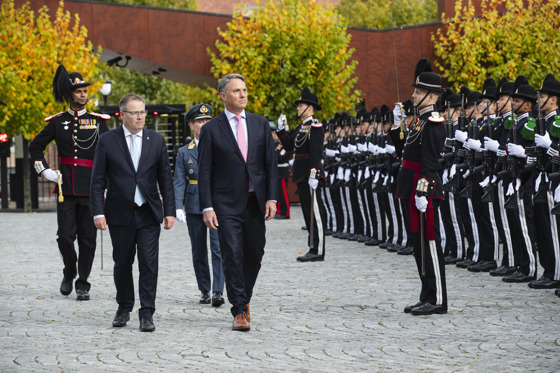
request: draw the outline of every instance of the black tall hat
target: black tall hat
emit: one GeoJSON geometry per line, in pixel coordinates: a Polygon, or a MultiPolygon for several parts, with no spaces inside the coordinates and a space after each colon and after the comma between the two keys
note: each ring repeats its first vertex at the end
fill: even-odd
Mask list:
{"type": "Polygon", "coordinates": [[[496,102],[497,99],[497,88],[495,80],[493,78],[489,78],[487,79],[486,79],[483,85],[482,94],[481,98],[486,98],[496,102]]]}
{"type": "Polygon", "coordinates": [[[503,78],[502,78],[498,84],[497,92],[497,96],[508,95],[508,96],[512,94],[513,92],[513,88],[514,84],[513,82],[509,82],[507,78],[505,77],[503,78]]]}
{"type": "Polygon", "coordinates": [[[451,108],[460,107],[461,105],[461,97],[457,94],[451,89],[447,88],[441,97],[443,101],[444,109],[445,110],[447,109],[448,103],[451,108]]]}
{"type": "Polygon", "coordinates": [[[391,109],[386,105],[385,104],[381,106],[381,116],[383,121],[386,122],[392,123],[393,121],[393,113],[391,109]]]}
{"type": "Polygon", "coordinates": [[[302,91],[301,95],[299,99],[295,101],[295,104],[304,103],[311,105],[315,108],[316,112],[321,110],[321,106],[319,105],[318,98],[315,94],[312,93],[308,87],[305,87],[302,91]]]}
{"type": "Polygon", "coordinates": [[[517,78],[514,84],[513,90],[512,97],[518,97],[527,100],[531,101],[534,103],[537,101],[535,88],[529,85],[526,77],[520,74],[517,78]]]}
{"type": "Polygon", "coordinates": [[[444,91],[441,87],[441,76],[431,71],[431,65],[428,59],[422,57],[417,64],[415,70],[415,82],[411,84],[414,87],[440,93],[443,93],[444,91]]]}
{"type": "Polygon", "coordinates": [[[560,82],[557,81],[552,74],[547,74],[540,89],[541,92],[551,95],[560,97],[560,82]]]}
{"type": "Polygon", "coordinates": [[[381,113],[378,108],[379,107],[374,107],[371,112],[371,115],[372,121],[376,122],[380,122],[381,120],[381,113]]]}
{"type": "Polygon", "coordinates": [[[359,120],[363,121],[364,119],[364,115],[366,115],[368,114],[366,109],[364,108],[363,108],[359,110],[356,115],[356,119],[359,120]]]}
{"type": "Polygon", "coordinates": [[[470,91],[466,97],[466,101],[465,104],[468,105],[472,105],[477,104],[477,105],[481,103],[481,98],[482,94],[479,92],[475,91],[470,91]]]}
{"type": "Polygon", "coordinates": [[[68,73],[65,67],[61,64],[57,69],[53,81],[53,94],[55,101],[60,102],[65,102],[69,103],[73,101],[72,95],[71,94],[74,89],[90,86],[92,83],[85,82],[81,74],[77,72],[68,73]]]}

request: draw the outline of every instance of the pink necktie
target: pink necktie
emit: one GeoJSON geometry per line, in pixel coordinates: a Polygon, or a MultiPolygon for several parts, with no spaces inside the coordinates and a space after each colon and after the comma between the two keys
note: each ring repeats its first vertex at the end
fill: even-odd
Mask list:
{"type": "Polygon", "coordinates": [[[247,161],[247,144],[245,135],[243,127],[241,120],[242,117],[240,115],[236,115],[235,117],[237,121],[237,137],[238,145],[245,161],[247,161]]]}

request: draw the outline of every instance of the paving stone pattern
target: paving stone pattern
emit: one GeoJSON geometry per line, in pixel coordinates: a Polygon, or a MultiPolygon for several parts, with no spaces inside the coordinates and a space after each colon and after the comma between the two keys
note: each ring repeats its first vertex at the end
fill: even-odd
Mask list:
{"type": "Polygon", "coordinates": [[[108,232],[104,232],[104,270],[100,269],[100,242],[91,276],[91,301],[77,302],[74,293],[65,298],[58,291],[62,275],[62,264],[56,244],[56,213],[0,213],[1,238],[0,243],[0,372],[230,372],[237,371],[262,372],[560,372],[560,300],[552,290],[532,290],[525,284],[509,284],[488,275],[447,266],[449,311],[447,315],[417,316],[402,313],[405,306],[418,300],[419,281],[413,256],[399,256],[379,248],[328,237],[325,262],[298,263],[295,257],[305,252],[306,232],[300,229],[303,221],[299,207],[292,207],[292,220],[273,220],[267,224],[267,246],[262,268],[251,304],[251,331],[246,333],[231,331],[232,317],[227,304],[219,308],[199,304],[186,224],[179,223],[170,231],[161,233],[159,280],[154,322],[157,329],[153,334],[138,331],[137,303],[126,328],[111,328],[111,322],[117,308],[112,273],[111,243],[108,232]]]}

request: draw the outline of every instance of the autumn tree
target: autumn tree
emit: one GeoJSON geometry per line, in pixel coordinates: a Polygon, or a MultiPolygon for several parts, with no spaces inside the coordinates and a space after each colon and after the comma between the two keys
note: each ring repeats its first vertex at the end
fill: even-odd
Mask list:
{"type": "Polygon", "coordinates": [[[350,36],[347,32],[347,21],[335,12],[332,6],[317,5],[314,1],[286,0],[280,2],[269,1],[246,15],[243,11],[237,12],[225,31],[218,29],[221,39],[216,42],[217,53],[209,49],[213,65],[211,72],[217,78],[229,73],[239,73],[247,77],[247,86],[249,94],[248,110],[263,115],[268,115],[273,121],[283,112],[287,115],[293,125],[296,121],[296,112],[293,102],[299,98],[302,89],[307,86],[318,96],[323,109],[319,114],[320,118],[328,118],[338,111],[347,110],[353,107],[359,95],[353,88],[358,78],[353,76],[357,61],[349,61],[354,50],[349,47],[350,36]]]}
{"type": "Polygon", "coordinates": [[[116,3],[132,5],[148,6],[152,7],[167,8],[185,10],[197,10],[197,0],[98,0],[100,1],[110,3],[116,3]]]}
{"type": "Polygon", "coordinates": [[[82,74],[85,80],[94,83],[89,89],[93,92],[97,91],[103,82],[99,79],[98,53],[93,52],[93,45],[87,40],[87,30],[81,25],[79,16],[75,14],[73,22],[69,12],[64,10],[64,4],[61,0],[53,20],[48,13],[48,9],[45,5],[35,14],[27,3],[17,10],[12,0],[5,0],[1,4],[0,24],[0,98],[7,106],[0,106],[0,132],[6,132],[12,135],[21,134],[27,139],[31,138],[44,127],[43,118],[66,109],[65,105],[55,102],[52,93],[52,82],[57,66],[63,63],[69,72],[78,71],[82,74]]]}
{"type": "Polygon", "coordinates": [[[448,19],[442,14],[443,25],[432,37],[436,54],[441,61],[434,61],[445,79],[457,89],[463,84],[472,89],[481,89],[485,78],[492,77],[497,80],[506,77],[513,79],[520,74],[526,75],[532,85],[539,86],[547,73],[560,74],[560,32],[560,7],[557,2],[544,0],[481,0],[478,13],[470,0],[465,6],[461,1],[457,1],[455,7],[455,17],[448,19]]]}
{"type": "Polygon", "coordinates": [[[360,27],[372,29],[379,29],[426,23],[437,21],[437,0],[343,0],[336,6],[336,10],[348,20],[349,25],[353,27],[360,27]]]}

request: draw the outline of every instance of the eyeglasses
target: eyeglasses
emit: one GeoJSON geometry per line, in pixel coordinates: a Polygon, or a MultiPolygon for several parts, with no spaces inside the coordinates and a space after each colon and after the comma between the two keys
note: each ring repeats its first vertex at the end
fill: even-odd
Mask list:
{"type": "Polygon", "coordinates": [[[124,111],[122,112],[127,113],[131,115],[132,116],[139,116],[143,117],[147,115],[149,113],[146,111],[124,111]]]}

